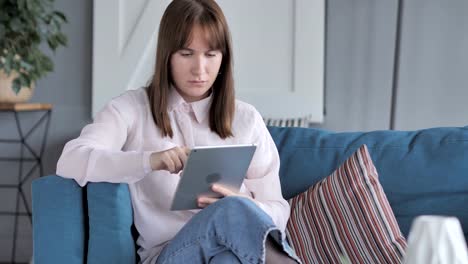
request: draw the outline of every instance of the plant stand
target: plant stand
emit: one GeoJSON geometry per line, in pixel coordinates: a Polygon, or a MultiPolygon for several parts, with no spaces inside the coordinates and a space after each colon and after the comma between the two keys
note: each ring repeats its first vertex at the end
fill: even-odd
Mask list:
{"type": "Polygon", "coordinates": [[[42,158],[45,148],[50,121],[52,105],[48,104],[23,103],[19,104],[6,104],[0,103],[0,113],[12,114],[16,122],[16,126],[19,137],[19,139],[4,139],[0,138],[0,143],[9,144],[20,144],[20,156],[10,156],[6,153],[0,153],[0,161],[7,162],[18,162],[19,164],[18,181],[14,184],[0,184],[0,189],[16,189],[16,209],[12,212],[0,212],[0,216],[14,216],[13,246],[12,247],[11,263],[15,263],[16,251],[16,245],[18,233],[18,216],[28,216],[28,217],[32,225],[32,215],[31,208],[25,195],[23,188],[27,180],[32,177],[33,173],[39,169],[39,176],[43,176],[44,172],[43,169],[42,158]],[[41,112],[42,114],[38,121],[25,133],[22,128],[20,122],[21,113],[25,113],[28,112],[41,112]],[[45,130],[42,136],[41,146],[39,152],[34,151],[27,141],[28,137],[45,121],[45,130]],[[31,162],[34,164],[26,174],[23,173],[23,164],[27,162],[31,162]],[[26,213],[20,211],[20,199],[25,207],[26,213]],[[32,158],[25,157],[25,150],[29,152],[32,158]]]}

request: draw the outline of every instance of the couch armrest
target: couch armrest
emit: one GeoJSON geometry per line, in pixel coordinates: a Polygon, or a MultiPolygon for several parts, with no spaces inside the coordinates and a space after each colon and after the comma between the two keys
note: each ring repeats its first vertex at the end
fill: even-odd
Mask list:
{"type": "Polygon", "coordinates": [[[34,263],[39,264],[45,263],[49,264],[60,263],[80,264],[85,263],[85,218],[83,206],[83,193],[82,189],[74,180],[66,179],[56,175],[51,175],[34,180],[32,184],[33,235],[33,253],[34,263]]]}
{"type": "Polygon", "coordinates": [[[88,213],[89,225],[89,236],[87,262],[89,264],[111,263],[116,264],[133,264],[138,263],[135,241],[132,233],[133,217],[133,212],[131,198],[128,185],[123,183],[118,184],[114,183],[88,183],[87,188],[88,213]]]}

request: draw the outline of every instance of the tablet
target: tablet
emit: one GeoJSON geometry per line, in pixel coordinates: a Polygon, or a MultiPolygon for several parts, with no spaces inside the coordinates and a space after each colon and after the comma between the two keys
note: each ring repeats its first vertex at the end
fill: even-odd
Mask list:
{"type": "Polygon", "coordinates": [[[256,145],[230,145],[218,146],[196,147],[191,150],[184,168],[181,174],[181,178],[178,184],[172,203],[171,210],[182,210],[199,209],[197,202],[197,198],[201,195],[211,197],[222,197],[217,193],[213,192],[211,189],[212,184],[217,183],[221,184],[233,190],[239,190],[243,182],[246,173],[256,149],[256,145]]]}

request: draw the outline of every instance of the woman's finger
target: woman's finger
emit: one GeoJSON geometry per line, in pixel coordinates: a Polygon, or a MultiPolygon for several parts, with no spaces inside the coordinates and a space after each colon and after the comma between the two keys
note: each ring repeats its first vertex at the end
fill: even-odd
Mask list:
{"type": "Polygon", "coordinates": [[[199,197],[197,200],[198,203],[201,204],[208,204],[208,205],[216,202],[220,199],[219,198],[205,197],[199,197]]]}
{"type": "Polygon", "coordinates": [[[212,186],[212,190],[217,193],[222,194],[220,195],[227,196],[237,195],[239,194],[219,184],[213,184],[212,186]]]}
{"type": "Polygon", "coordinates": [[[182,164],[182,168],[181,168],[182,170],[183,166],[184,168],[187,160],[187,156],[188,158],[186,151],[185,152],[184,148],[177,148],[177,152],[178,156],[179,159],[182,164]]]}
{"type": "Polygon", "coordinates": [[[187,147],[182,147],[182,148],[186,155],[189,155],[191,151],[191,149],[187,147]]]}
{"type": "Polygon", "coordinates": [[[164,161],[164,163],[166,167],[169,172],[173,173],[175,169],[175,165],[169,153],[168,152],[166,156],[165,154],[164,161]]]}
{"type": "Polygon", "coordinates": [[[203,209],[204,208],[208,206],[209,204],[202,203],[198,203],[198,207],[203,209]]]}
{"type": "Polygon", "coordinates": [[[170,152],[170,154],[171,158],[174,164],[174,169],[173,173],[176,173],[180,171],[182,167],[182,163],[176,150],[174,150],[170,152]]]}

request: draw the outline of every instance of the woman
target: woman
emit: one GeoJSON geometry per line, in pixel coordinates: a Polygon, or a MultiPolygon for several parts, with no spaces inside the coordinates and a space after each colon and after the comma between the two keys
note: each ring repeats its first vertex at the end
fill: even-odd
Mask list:
{"type": "Polygon", "coordinates": [[[57,166],[57,175],[75,179],[82,187],[88,182],[123,182],[129,184],[134,212],[134,222],[139,234],[139,253],[142,263],[264,263],[296,263],[294,254],[285,242],[284,231],[289,215],[289,205],[282,197],[279,179],[279,158],[277,150],[259,113],[251,105],[235,100],[230,35],[224,15],[218,5],[212,0],[173,0],[167,8],[160,23],[155,70],[151,83],[148,87],[126,92],[110,101],[97,115],[93,123],[84,128],[80,137],[67,143],[57,166]],[[190,148],[194,146],[257,143],[257,149],[239,193],[215,184],[212,189],[225,197],[220,199],[199,196],[198,205],[203,210],[173,211],[169,209],[181,171],[186,161],[190,148]]]}

